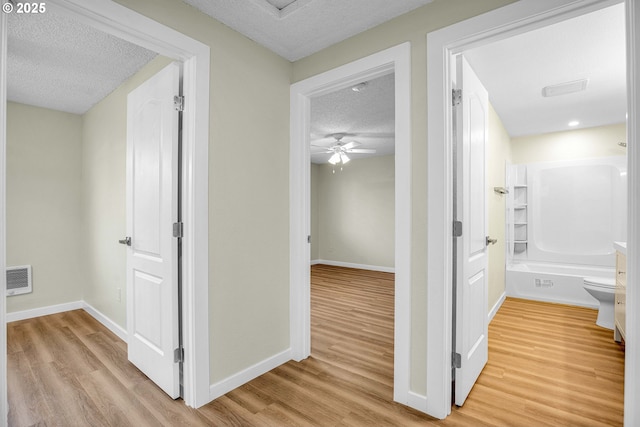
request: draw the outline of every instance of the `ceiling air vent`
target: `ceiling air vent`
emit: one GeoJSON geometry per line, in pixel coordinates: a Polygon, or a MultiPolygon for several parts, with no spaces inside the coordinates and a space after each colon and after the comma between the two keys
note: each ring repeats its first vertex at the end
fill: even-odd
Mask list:
{"type": "Polygon", "coordinates": [[[32,282],[31,265],[22,266],[8,267],[6,271],[6,282],[7,280],[6,296],[10,296],[33,292],[32,291],[32,282]]]}
{"type": "Polygon", "coordinates": [[[564,95],[568,94],[582,91],[586,89],[588,83],[588,79],[579,80],[545,87],[542,90],[542,95],[545,97],[550,97],[564,95]]]}

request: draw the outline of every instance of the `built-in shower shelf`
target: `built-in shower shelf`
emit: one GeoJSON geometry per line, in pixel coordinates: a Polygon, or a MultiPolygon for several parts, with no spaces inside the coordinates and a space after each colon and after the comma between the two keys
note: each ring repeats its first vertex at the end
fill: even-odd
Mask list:
{"type": "Polygon", "coordinates": [[[518,205],[514,206],[515,211],[516,210],[520,210],[528,208],[526,204],[523,205],[518,205]]]}
{"type": "Polygon", "coordinates": [[[527,188],[527,185],[514,185],[514,188],[518,189],[519,188],[527,188]]]}
{"type": "Polygon", "coordinates": [[[517,244],[526,244],[529,242],[526,240],[514,240],[514,243],[517,244]]]}
{"type": "Polygon", "coordinates": [[[526,226],[527,224],[527,222],[517,222],[513,224],[516,226],[526,226]]]}

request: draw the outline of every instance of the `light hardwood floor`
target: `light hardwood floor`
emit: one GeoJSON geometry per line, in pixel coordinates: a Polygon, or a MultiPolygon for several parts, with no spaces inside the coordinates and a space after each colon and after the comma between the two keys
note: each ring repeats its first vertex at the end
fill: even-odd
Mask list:
{"type": "Polygon", "coordinates": [[[393,274],[315,265],[312,269],[312,357],[300,363],[289,362],[197,410],[187,408],[182,401],[172,401],[126,360],[126,345],[83,311],[75,311],[8,324],[8,366],[10,426],[187,426],[563,426],[622,426],[624,350],[612,340],[612,332],[595,326],[596,310],[508,299],[490,324],[490,360],[463,408],[454,408],[447,420],[440,421],[392,402],[393,348],[393,274]]]}

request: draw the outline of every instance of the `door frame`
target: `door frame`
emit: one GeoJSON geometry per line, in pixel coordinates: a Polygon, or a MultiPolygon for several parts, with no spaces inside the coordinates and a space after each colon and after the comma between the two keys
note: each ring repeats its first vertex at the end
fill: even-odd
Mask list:
{"type": "MultiPolygon", "coordinates": [[[[206,45],[119,4],[97,0],[48,0],[47,6],[99,30],[176,60],[182,61],[184,66],[183,87],[186,102],[183,118],[183,217],[184,227],[183,250],[183,329],[185,356],[183,367],[184,379],[184,401],[188,406],[199,407],[210,402],[208,294],[208,161],[209,125],[210,48],[206,45]]],[[[6,157],[6,67],[0,67],[0,183],[4,184],[6,157]]],[[[6,255],[4,214],[6,203],[6,192],[2,184],[0,191],[0,268],[4,265],[6,255]]],[[[6,358],[0,367],[3,386],[6,391],[6,358]]],[[[1,305],[2,325],[6,326],[4,299],[1,305]]],[[[3,49],[0,62],[6,65],[6,49],[3,49]]],[[[2,44],[6,44],[6,34],[3,27],[2,44]]],[[[6,420],[6,407],[1,417],[6,420]]],[[[7,341],[0,344],[4,350],[7,341]]]]}
{"type": "MultiPolygon", "coordinates": [[[[514,3],[431,33],[427,34],[428,132],[428,203],[427,308],[427,413],[438,418],[445,418],[451,411],[451,382],[452,280],[452,130],[451,94],[452,86],[450,75],[452,56],[465,50],[558,22],[618,3],[625,0],[521,0],[514,3]]],[[[628,161],[629,185],[628,218],[628,277],[631,282],[636,280],[640,263],[637,250],[640,239],[640,227],[632,222],[640,213],[640,187],[636,182],[635,176],[640,166],[640,151],[635,146],[637,136],[636,123],[636,100],[640,97],[638,79],[638,57],[633,47],[640,45],[640,37],[636,30],[640,22],[640,13],[632,0],[627,0],[627,25],[628,161]]],[[[625,422],[631,425],[639,412],[640,399],[637,392],[639,384],[635,357],[640,336],[640,328],[635,327],[637,318],[636,307],[640,307],[640,294],[632,291],[627,294],[627,311],[632,313],[627,319],[627,330],[625,384],[625,422]]]]}
{"type": "Polygon", "coordinates": [[[291,357],[297,361],[307,358],[311,350],[310,311],[310,245],[307,238],[311,234],[310,223],[310,98],[326,94],[395,71],[395,140],[396,144],[395,163],[395,314],[394,337],[394,400],[424,411],[419,398],[409,391],[410,386],[411,264],[411,117],[411,76],[410,43],[406,42],[293,84],[290,91],[290,247],[290,343],[291,357]]]}
{"type": "MultiPolygon", "coordinates": [[[[7,72],[6,68],[7,48],[7,14],[0,12],[0,271],[6,271],[6,137],[7,87],[6,82],[7,72]]],[[[0,425],[6,425],[8,417],[7,372],[6,296],[0,299],[0,351],[0,425]]],[[[6,289],[6,274],[0,274],[0,289],[6,289]]]]}

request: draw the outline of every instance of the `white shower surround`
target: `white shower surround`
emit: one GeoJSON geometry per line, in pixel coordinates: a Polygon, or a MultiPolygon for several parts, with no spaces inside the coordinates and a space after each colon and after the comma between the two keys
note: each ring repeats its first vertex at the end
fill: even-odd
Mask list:
{"type": "Polygon", "coordinates": [[[506,279],[506,295],[515,297],[597,308],[597,301],[583,289],[583,277],[615,278],[615,256],[614,241],[626,241],[626,215],[627,173],[625,156],[598,158],[551,162],[544,162],[513,166],[509,188],[513,193],[515,184],[526,185],[526,200],[520,200],[510,203],[510,208],[517,204],[526,204],[526,245],[516,244],[511,236],[517,236],[519,229],[515,231],[513,209],[507,214],[510,219],[507,232],[509,237],[506,279]]]}

